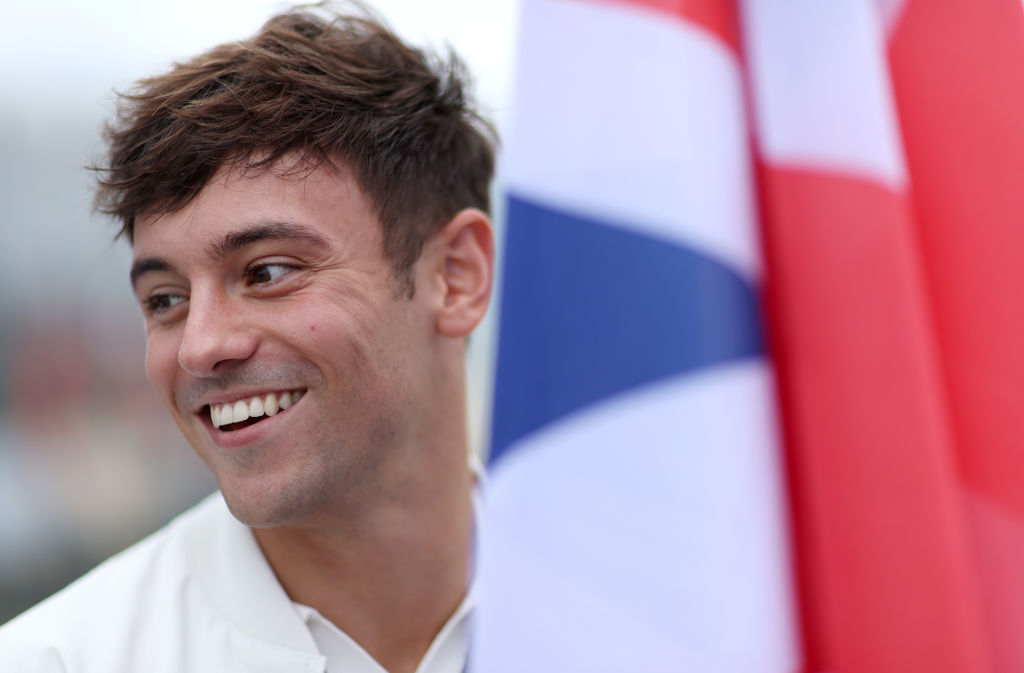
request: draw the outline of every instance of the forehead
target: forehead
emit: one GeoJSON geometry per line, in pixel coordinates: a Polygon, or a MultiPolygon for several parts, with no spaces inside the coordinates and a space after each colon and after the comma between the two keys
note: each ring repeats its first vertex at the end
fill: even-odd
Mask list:
{"type": "Polygon", "coordinates": [[[175,212],[140,217],[136,223],[133,242],[135,259],[156,255],[182,257],[207,252],[231,236],[236,237],[256,228],[267,228],[279,223],[312,230],[327,242],[349,246],[362,244],[382,247],[379,221],[361,190],[346,169],[323,165],[310,171],[292,172],[271,169],[248,175],[237,168],[221,168],[188,205],[175,212]]]}

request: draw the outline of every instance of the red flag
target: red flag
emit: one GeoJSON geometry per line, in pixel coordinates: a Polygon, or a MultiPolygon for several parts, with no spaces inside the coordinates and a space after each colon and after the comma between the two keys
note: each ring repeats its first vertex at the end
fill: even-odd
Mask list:
{"type": "Polygon", "coordinates": [[[1024,670],[1024,639],[1019,636],[1024,619],[1024,456],[1020,428],[1024,380],[1024,67],[1024,10],[1017,0],[949,0],[942,2],[908,1],[891,34],[889,54],[917,216],[916,232],[929,290],[962,491],[971,535],[986,633],[993,669],[999,673],[1024,670]]]}
{"type": "Polygon", "coordinates": [[[864,673],[1024,671],[1024,640],[1015,635],[1024,617],[1024,457],[1017,449],[1015,413],[1024,377],[1024,202],[1024,131],[1024,11],[1017,0],[911,2],[745,3],[742,16],[756,128],[774,349],[780,372],[808,670],[864,673]]]}

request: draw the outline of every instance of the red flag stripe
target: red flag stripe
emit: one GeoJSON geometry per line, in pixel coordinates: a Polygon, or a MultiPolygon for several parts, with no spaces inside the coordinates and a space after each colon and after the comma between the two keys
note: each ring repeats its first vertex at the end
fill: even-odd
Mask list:
{"type": "Polygon", "coordinates": [[[1024,374],[1024,199],[1024,136],[1021,130],[1024,106],[1024,9],[1018,0],[952,0],[940,3],[916,0],[907,3],[890,41],[890,61],[918,221],[918,233],[930,288],[962,474],[967,488],[967,510],[974,528],[976,557],[990,648],[997,673],[1024,671],[1024,644],[1018,632],[1024,610],[1024,585],[1018,578],[1024,563],[1024,451],[1020,451],[1020,412],[1024,374]]]}
{"type": "Polygon", "coordinates": [[[1024,380],[1024,225],[1024,132],[1021,125],[1024,114],[1024,10],[1019,0],[953,1],[941,3],[910,2],[890,45],[893,75],[920,226],[918,230],[935,306],[939,337],[949,377],[954,418],[968,482],[1024,519],[1024,451],[1020,451],[1022,384],[1024,380]]]}
{"type": "Polygon", "coordinates": [[[1024,640],[1020,633],[1024,618],[1024,526],[1018,518],[969,487],[965,492],[968,521],[971,527],[979,577],[979,585],[984,601],[986,633],[994,670],[998,673],[1015,673],[1024,669],[1024,640]]]}
{"type": "Polygon", "coordinates": [[[581,2],[591,2],[597,4],[616,4],[653,10],[684,20],[703,29],[726,45],[738,59],[741,53],[741,39],[739,33],[736,9],[732,0],[577,0],[581,2]]]}
{"type": "Polygon", "coordinates": [[[768,167],[761,174],[774,339],[780,365],[797,544],[797,555],[802,581],[808,671],[972,673],[987,670],[973,581],[956,487],[957,482],[929,334],[905,199],[878,185],[841,176],[768,167]]]}

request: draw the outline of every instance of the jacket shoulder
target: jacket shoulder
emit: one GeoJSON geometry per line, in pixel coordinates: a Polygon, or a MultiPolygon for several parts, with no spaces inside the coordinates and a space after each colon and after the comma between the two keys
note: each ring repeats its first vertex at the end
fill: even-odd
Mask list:
{"type": "Polygon", "coordinates": [[[141,629],[151,630],[154,613],[175,614],[174,610],[167,611],[167,607],[188,599],[190,582],[185,544],[223,504],[216,494],[178,517],[162,529],[107,560],[65,588],[0,628],[0,671],[24,671],[28,673],[80,673],[75,661],[92,661],[111,670],[120,670],[115,659],[138,642],[141,629]],[[160,612],[149,609],[160,604],[160,612]]]}

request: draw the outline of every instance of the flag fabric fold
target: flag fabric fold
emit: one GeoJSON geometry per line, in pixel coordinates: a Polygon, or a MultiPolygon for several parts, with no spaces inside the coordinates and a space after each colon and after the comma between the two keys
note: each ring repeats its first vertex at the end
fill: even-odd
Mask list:
{"type": "Polygon", "coordinates": [[[524,2],[517,114],[506,157],[509,204],[491,467],[480,563],[482,600],[471,663],[477,671],[570,670],[607,671],[794,671],[796,647],[773,385],[765,353],[758,293],[761,271],[749,144],[744,119],[743,82],[733,29],[714,11],[683,12],[674,3],[565,2],[524,2]]]}
{"type": "Polygon", "coordinates": [[[1016,410],[1024,380],[1024,208],[1024,131],[1024,9],[1018,0],[835,0],[523,0],[515,115],[504,158],[508,211],[488,494],[479,554],[481,603],[471,656],[474,671],[694,671],[1008,673],[1024,669],[1024,640],[1016,637],[1024,610],[1024,459],[1018,448],[1016,410]]]}

